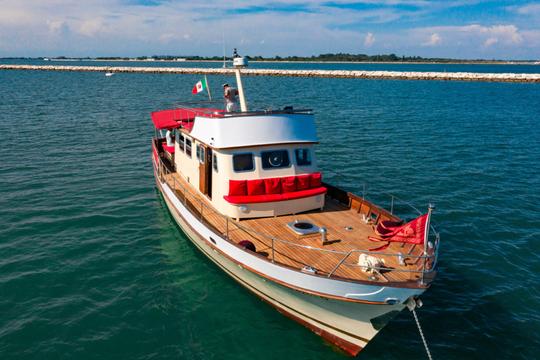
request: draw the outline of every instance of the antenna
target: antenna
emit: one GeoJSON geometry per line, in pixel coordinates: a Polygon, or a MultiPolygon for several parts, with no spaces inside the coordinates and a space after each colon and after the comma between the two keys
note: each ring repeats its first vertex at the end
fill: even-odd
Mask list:
{"type": "Polygon", "coordinates": [[[224,31],[222,27],[222,38],[223,54],[223,68],[226,68],[226,57],[225,42],[224,31]]]}

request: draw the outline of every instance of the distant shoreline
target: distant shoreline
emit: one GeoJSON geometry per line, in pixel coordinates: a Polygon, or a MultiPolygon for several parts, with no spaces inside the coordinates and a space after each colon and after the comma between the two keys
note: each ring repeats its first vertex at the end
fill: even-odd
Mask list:
{"type": "MultiPolygon", "coordinates": [[[[540,65],[540,61],[522,61],[490,60],[476,60],[422,61],[338,61],[330,60],[326,61],[320,60],[250,60],[251,63],[288,63],[311,64],[404,64],[431,65],[435,64],[440,65],[448,64],[449,65],[535,65],[540,65]]],[[[135,62],[148,63],[157,62],[161,63],[165,62],[178,63],[223,63],[223,60],[185,59],[186,60],[162,59],[147,60],[141,59],[106,59],[84,58],[49,58],[46,60],[43,58],[27,58],[5,57],[0,60],[24,60],[60,62],[75,62],[79,61],[100,62],[135,62]]],[[[232,60],[226,60],[228,64],[232,60]]]]}

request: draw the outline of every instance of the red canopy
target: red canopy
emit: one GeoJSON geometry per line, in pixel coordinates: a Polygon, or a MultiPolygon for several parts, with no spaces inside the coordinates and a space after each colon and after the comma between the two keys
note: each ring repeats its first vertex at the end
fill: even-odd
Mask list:
{"type": "Polygon", "coordinates": [[[224,111],[223,109],[205,108],[181,108],[177,109],[163,110],[160,111],[152,112],[151,117],[156,129],[172,129],[180,127],[191,127],[193,121],[196,116],[213,117],[222,117],[224,111]]]}

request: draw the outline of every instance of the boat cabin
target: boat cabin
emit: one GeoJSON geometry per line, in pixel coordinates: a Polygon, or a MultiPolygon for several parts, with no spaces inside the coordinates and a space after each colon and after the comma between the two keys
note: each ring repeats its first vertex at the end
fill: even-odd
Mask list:
{"type": "Polygon", "coordinates": [[[227,113],[221,109],[207,108],[180,108],[151,113],[156,130],[169,131],[174,140],[172,144],[158,135],[154,144],[155,156],[162,152],[169,161],[169,170],[177,172],[182,178],[207,199],[218,212],[236,219],[264,217],[294,214],[324,207],[326,189],[322,184],[322,176],[317,167],[314,145],[318,142],[313,114],[310,110],[295,110],[291,108],[275,111],[227,113]]]}

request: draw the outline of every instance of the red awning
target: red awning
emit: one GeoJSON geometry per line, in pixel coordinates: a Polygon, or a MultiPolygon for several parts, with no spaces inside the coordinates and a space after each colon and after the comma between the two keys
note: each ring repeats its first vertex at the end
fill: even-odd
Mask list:
{"type": "Polygon", "coordinates": [[[182,127],[190,127],[193,121],[196,116],[213,117],[222,117],[224,111],[223,109],[203,108],[193,108],[187,109],[181,108],[183,109],[174,109],[152,112],[151,117],[156,129],[172,129],[182,127]]]}

